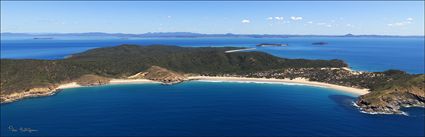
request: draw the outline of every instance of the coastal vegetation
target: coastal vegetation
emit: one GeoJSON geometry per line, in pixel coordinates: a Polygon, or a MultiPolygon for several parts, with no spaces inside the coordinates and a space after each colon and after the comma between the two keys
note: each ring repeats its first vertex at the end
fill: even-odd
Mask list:
{"type": "Polygon", "coordinates": [[[46,90],[52,90],[60,84],[76,82],[82,85],[99,85],[108,83],[110,79],[134,79],[143,78],[168,83],[177,83],[185,80],[185,75],[224,76],[232,76],[243,77],[288,79],[303,78],[315,81],[350,87],[370,89],[371,93],[360,96],[356,103],[364,112],[389,113],[402,113],[399,109],[403,106],[423,106],[425,101],[424,88],[424,75],[413,75],[397,70],[390,70],[382,72],[358,72],[347,69],[348,65],[343,60],[313,60],[280,58],[266,53],[254,51],[246,52],[229,52],[225,51],[241,49],[233,47],[185,47],[158,45],[145,46],[133,45],[122,45],[114,47],[99,48],[72,55],[66,59],[56,60],[1,59],[1,74],[0,78],[1,94],[1,102],[6,102],[10,95],[48,87],[46,90]]]}

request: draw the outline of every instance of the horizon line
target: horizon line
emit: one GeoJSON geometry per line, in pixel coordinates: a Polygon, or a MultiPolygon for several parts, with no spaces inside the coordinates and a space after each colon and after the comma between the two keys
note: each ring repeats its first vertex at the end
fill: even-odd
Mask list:
{"type": "Polygon", "coordinates": [[[341,34],[277,34],[257,33],[243,33],[245,34],[237,33],[233,33],[229,32],[225,33],[203,33],[195,32],[175,31],[162,31],[154,32],[134,33],[114,32],[102,32],[94,31],[92,32],[89,31],[85,32],[0,32],[2,34],[6,33],[15,34],[27,34],[34,35],[41,34],[39,35],[46,34],[81,34],[94,33],[113,34],[123,34],[132,35],[151,34],[171,33],[189,33],[201,35],[276,35],[283,36],[287,35],[298,36],[344,36],[348,35],[357,36],[399,36],[406,37],[410,36],[411,37],[425,37],[425,34],[420,35],[408,35],[388,34],[355,34],[351,33],[341,34]]]}

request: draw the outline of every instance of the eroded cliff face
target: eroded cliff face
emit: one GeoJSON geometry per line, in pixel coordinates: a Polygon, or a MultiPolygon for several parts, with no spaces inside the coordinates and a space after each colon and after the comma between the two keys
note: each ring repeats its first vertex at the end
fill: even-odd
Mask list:
{"type": "Polygon", "coordinates": [[[47,96],[52,95],[57,91],[55,90],[56,86],[50,86],[42,87],[32,88],[26,91],[22,92],[16,92],[9,94],[2,93],[2,94],[0,97],[0,102],[3,103],[7,103],[15,101],[20,99],[32,97],[47,96]]]}
{"type": "Polygon", "coordinates": [[[173,71],[157,66],[152,66],[144,72],[141,72],[135,75],[129,77],[129,78],[134,79],[147,79],[161,82],[165,84],[173,84],[181,82],[187,80],[187,77],[180,73],[173,71]]]}
{"type": "Polygon", "coordinates": [[[75,82],[79,85],[84,86],[92,86],[101,85],[109,83],[110,79],[105,77],[89,74],[91,75],[84,75],[77,79],[70,81],[64,81],[60,83],[52,83],[45,86],[34,87],[24,91],[8,92],[9,93],[3,92],[1,92],[0,99],[0,103],[7,103],[15,101],[26,98],[34,97],[47,96],[52,95],[61,90],[61,89],[57,88],[62,84],[67,84],[65,83],[75,82]]]}
{"type": "Polygon", "coordinates": [[[360,110],[367,113],[376,114],[405,114],[400,109],[404,107],[425,107],[425,93],[424,88],[425,82],[424,75],[420,75],[404,81],[397,81],[397,83],[387,88],[380,91],[371,92],[371,93],[360,96],[356,102],[356,104],[360,110]]]}
{"type": "Polygon", "coordinates": [[[111,79],[109,78],[104,77],[96,75],[88,74],[89,75],[84,75],[81,77],[75,80],[76,83],[82,86],[92,86],[108,84],[111,79]]]}

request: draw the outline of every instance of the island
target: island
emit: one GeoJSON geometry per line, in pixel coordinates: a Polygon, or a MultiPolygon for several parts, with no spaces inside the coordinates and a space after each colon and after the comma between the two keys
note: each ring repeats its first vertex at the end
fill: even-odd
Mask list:
{"type": "Polygon", "coordinates": [[[48,37],[36,37],[32,39],[38,40],[36,39],[45,40],[49,40],[54,38],[48,37]]]}
{"type": "Polygon", "coordinates": [[[1,59],[0,92],[0,103],[8,103],[25,98],[52,95],[65,88],[84,86],[94,86],[108,84],[137,83],[160,83],[166,85],[176,84],[180,82],[191,80],[224,80],[237,81],[241,80],[263,82],[284,82],[303,83],[311,85],[321,86],[358,93],[359,97],[354,104],[363,112],[373,114],[403,114],[402,107],[425,107],[424,87],[425,83],[425,74],[411,74],[398,70],[389,70],[382,72],[368,72],[351,70],[346,62],[337,59],[329,60],[290,59],[277,57],[263,52],[253,51],[236,52],[243,48],[231,47],[185,47],[161,45],[151,45],[147,46],[137,45],[120,45],[118,46],[92,49],[84,52],[71,55],[64,59],[56,60],[14,59],[1,59]]]}
{"type": "Polygon", "coordinates": [[[316,42],[312,43],[312,45],[327,45],[329,43],[325,42],[316,42]]]}

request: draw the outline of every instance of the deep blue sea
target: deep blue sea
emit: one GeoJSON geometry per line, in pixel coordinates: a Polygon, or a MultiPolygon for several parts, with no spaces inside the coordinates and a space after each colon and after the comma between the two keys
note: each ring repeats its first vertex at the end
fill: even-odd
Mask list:
{"type": "MultiPolygon", "coordinates": [[[[192,81],[170,86],[151,84],[108,85],[104,86],[67,89],[52,96],[26,99],[12,103],[1,105],[0,136],[58,136],[62,135],[75,136],[81,135],[88,136],[128,136],[132,135],[145,136],[199,136],[203,135],[220,136],[324,136],[425,136],[425,108],[407,108],[408,116],[398,115],[370,115],[359,112],[352,104],[357,96],[347,93],[325,88],[297,85],[246,83],[208,82],[192,81]],[[19,128],[30,128],[38,131],[30,133],[19,131],[19,128]],[[17,128],[17,132],[10,131],[17,128]]],[[[212,46],[219,46],[252,47],[260,43],[288,43],[289,47],[280,47],[260,48],[256,50],[267,52],[281,57],[294,58],[323,59],[341,59],[347,61],[353,69],[367,71],[380,71],[388,69],[399,69],[414,73],[424,73],[424,38],[392,38],[301,37],[297,38],[160,38],[138,39],[94,38],[57,38],[50,40],[43,40],[7,38],[1,38],[1,58],[56,59],[61,59],[68,55],[99,47],[115,46],[121,44],[163,44],[195,47],[212,46]],[[330,43],[322,46],[310,44],[322,41],[330,43]]]]}
{"type": "Polygon", "coordinates": [[[343,92],[322,88],[299,85],[236,83],[197,82],[193,81],[170,86],[155,84],[121,85],[113,85],[67,89],[53,96],[28,99],[1,106],[1,135],[34,135],[53,136],[68,135],[75,136],[79,135],[114,136],[123,135],[158,136],[193,136],[205,135],[220,136],[224,135],[233,136],[276,136],[288,135],[301,136],[305,135],[316,136],[356,136],[373,135],[424,136],[424,109],[410,109],[409,116],[395,115],[372,115],[360,113],[352,104],[354,96],[343,92]],[[39,131],[31,133],[13,132],[7,130],[9,126],[35,129],[39,131]]]}
{"type": "Polygon", "coordinates": [[[89,38],[74,37],[69,37],[50,39],[14,38],[12,37],[4,37],[1,41],[1,58],[24,58],[47,59],[61,59],[73,53],[81,52],[93,48],[113,46],[124,44],[136,44],[145,45],[158,44],[175,45],[189,47],[203,47],[207,46],[220,47],[226,46],[241,47],[255,47],[255,45],[262,43],[288,43],[289,47],[278,47],[258,48],[257,50],[267,52],[277,56],[289,58],[324,59],[341,59],[347,62],[354,70],[375,71],[381,71],[389,69],[398,69],[413,73],[424,73],[424,51],[424,38],[379,38],[373,37],[369,38],[365,37],[310,37],[276,38],[148,38],[126,39],[87,37],[89,38]],[[326,42],[330,44],[321,46],[311,44],[315,42],[326,42]]]}

